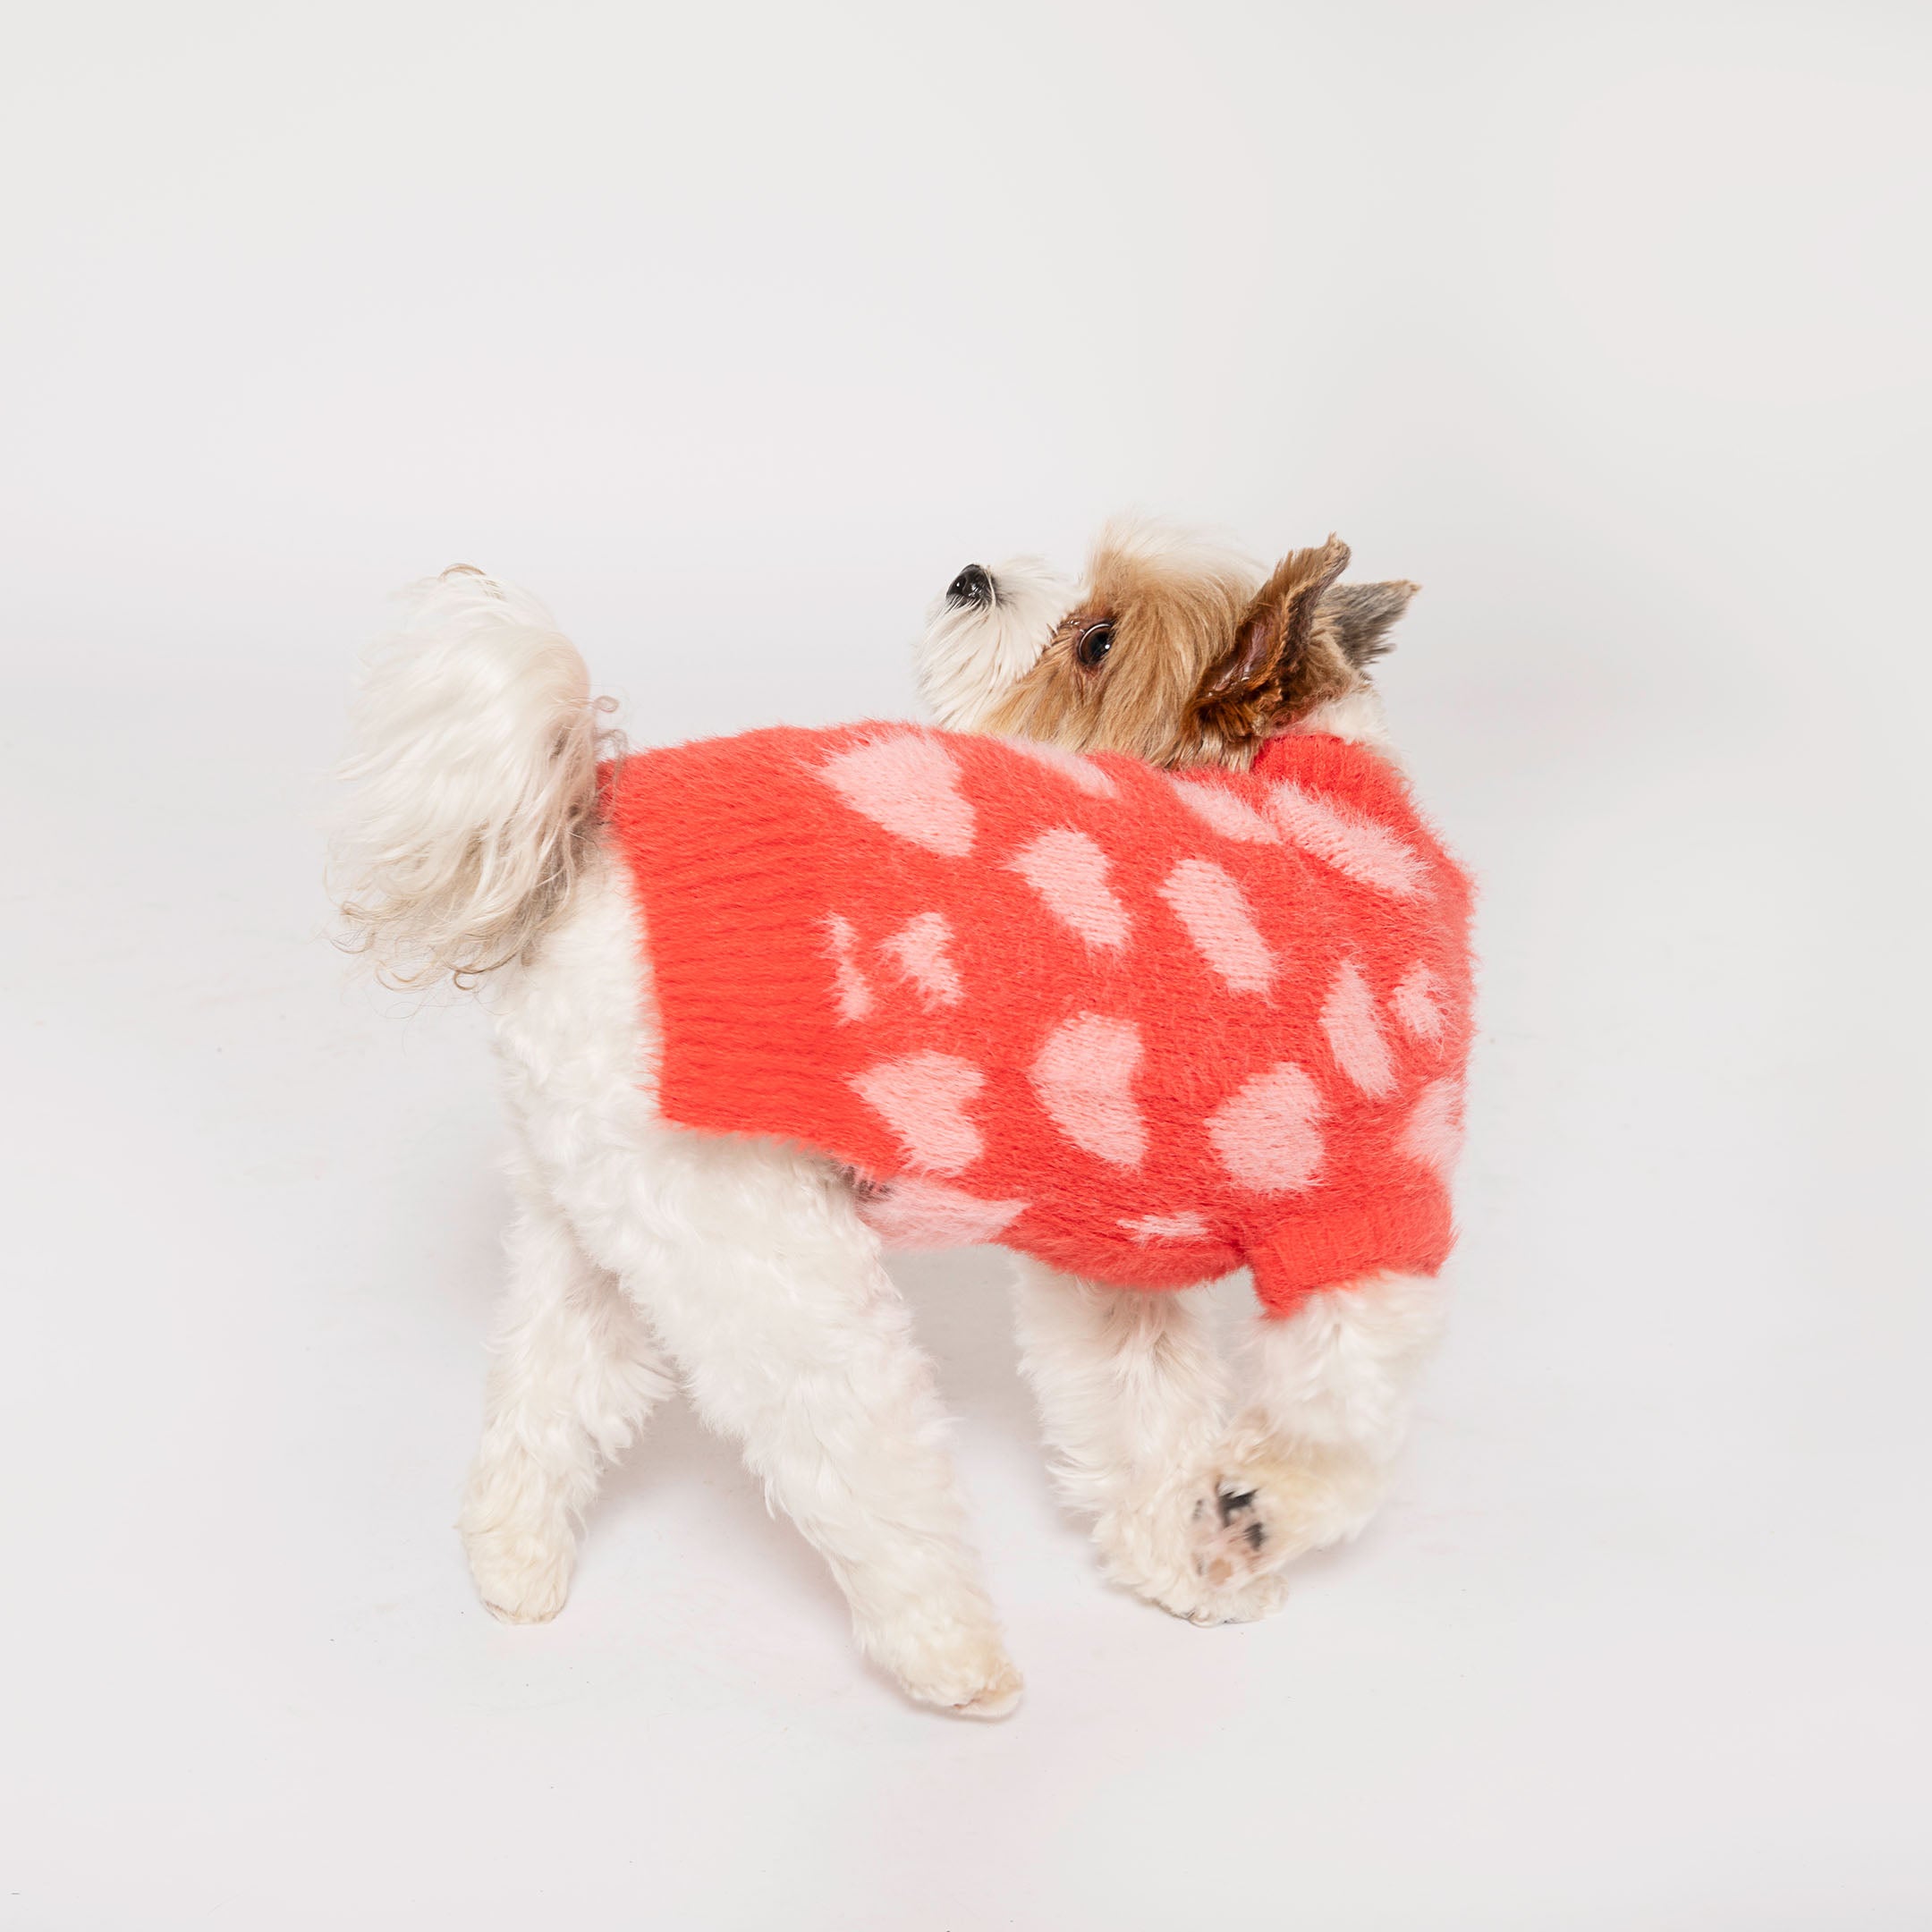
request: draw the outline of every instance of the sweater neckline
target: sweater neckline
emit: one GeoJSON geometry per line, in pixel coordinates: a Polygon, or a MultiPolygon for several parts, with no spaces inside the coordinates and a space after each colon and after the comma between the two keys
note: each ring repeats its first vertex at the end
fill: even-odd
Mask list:
{"type": "Polygon", "coordinates": [[[1278,733],[1264,741],[1249,767],[1250,775],[1266,779],[1285,777],[1293,760],[1290,746],[1302,746],[1326,742],[1330,745],[1343,745],[1350,742],[1335,733],[1323,732],[1299,732],[1292,730],[1278,733]]]}

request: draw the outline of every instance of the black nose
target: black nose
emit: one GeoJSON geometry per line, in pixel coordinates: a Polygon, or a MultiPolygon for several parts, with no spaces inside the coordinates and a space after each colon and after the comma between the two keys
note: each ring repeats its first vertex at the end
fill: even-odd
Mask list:
{"type": "Polygon", "coordinates": [[[951,606],[985,606],[994,602],[994,583],[988,572],[975,563],[965,567],[950,584],[945,594],[946,601],[951,606]]]}

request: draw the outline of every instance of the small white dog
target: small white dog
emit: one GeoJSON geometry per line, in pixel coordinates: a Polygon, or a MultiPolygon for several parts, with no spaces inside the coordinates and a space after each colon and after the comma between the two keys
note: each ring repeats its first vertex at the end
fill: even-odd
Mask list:
{"type": "MultiPolygon", "coordinates": [[[[478,1589],[493,1613],[516,1623],[549,1619],[566,1600],[578,1526],[604,1464],[627,1446],[676,1377],[828,1562],[850,1601],[860,1644],[917,1700],[983,1718],[1011,1711],[1021,1690],[967,1541],[930,1372],[879,1257],[877,1175],[843,1151],[748,1133],[696,1131],[660,1105],[665,1063],[636,856],[614,843],[606,791],[615,755],[579,655],[533,599],[462,566],[424,588],[367,680],[335,876],[351,939],[394,984],[494,981],[492,1005],[517,1148],[509,1288],[462,1530],[478,1589]]],[[[1090,1517],[1108,1576],[1197,1623],[1260,1617],[1283,1600],[1282,1567],[1297,1555],[1354,1537],[1373,1513],[1404,1430],[1410,1383],[1439,1326],[1434,1269],[1372,1267],[1300,1288],[1255,1322],[1236,1402],[1194,1296],[1076,1277],[1022,1251],[1015,1296],[1023,1360],[1066,1497],[1090,1517]]],[[[1387,758],[1381,710],[1366,673],[1415,587],[1338,584],[1343,546],[1294,553],[1269,577],[1227,552],[1146,525],[1111,530],[1076,589],[1031,559],[962,570],[930,613],[918,668],[940,727],[1047,747],[1087,792],[1153,766],[1222,834],[1310,869],[1388,866],[1389,835],[1288,786],[1304,815],[1281,829],[1178,775],[1242,774],[1282,734],[1327,734],[1387,758]]],[[[1372,995],[1349,963],[1332,993],[1310,992],[1339,1067],[1369,1097],[1394,1090],[1387,1037],[1441,1042],[1446,1010],[1422,969],[1372,995]]],[[[1264,939],[1247,919],[1174,902],[1199,948],[1237,988],[1264,939]]],[[[1446,1171],[1459,1064],[1409,1116],[1407,1154],[1446,1171]]],[[[1032,880],[1091,940],[1112,896],[1095,875],[1069,914],[1055,880],[1032,880]]],[[[954,968],[928,950],[910,966],[932,1004],[949,998],[954,968]]],[[[1118,1222],[1183,1241],[1202,1235],[1199,1216],[1118,1222]]],[[[1299,1073],[1292,1134],[1311,1135],[1324,1103],[1299,1073]]],[[[1295,964],[1292,944],[1262,956],[1278,990],[1295,964]]],[[[1067,1135],[1117,1161],[1117,1150],[1062,1115],[1067,1135]]],[[[850,974],[848,928],[827,953],[826,972],[850,974]]],[[[1219,890],[1220,868],[1190,860],[1219,890]]]]}

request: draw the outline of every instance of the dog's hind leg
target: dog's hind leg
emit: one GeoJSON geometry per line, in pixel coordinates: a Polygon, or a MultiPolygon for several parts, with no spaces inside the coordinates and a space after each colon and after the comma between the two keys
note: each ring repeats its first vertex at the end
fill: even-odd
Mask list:
{"type": "Polygon", "coordinates": [[[773,1143],[649,1128],[602,1174],[581,1163],[572,1173],[578,1224],[647,1310],[707,1424],[735,1441],[768,1496],[825,1556],[849,1601],[859,1642],[915,1699],[972,1716],[999,1717],[1014,1706],[1021,1690],[965,1536],[963,1512],[943,1439],[947,1423],[928,1365],[846,1184],[825,1162],[773,1143]]]}
{"type": "Polygon", "coordinates": [[[562,1213],[533,1174],[521,1166],[516,1177],[520,1208],[508,1239],[510,1281],[496,1334],[484,1435],[469,1479],[460,1525],[475,1581],[487,1608],[508,1622],[540,1622],[555,1615],[568,1595],[579,1523],[605,1464],[628,1445],[652,1407],[674,1387],[641,1317],[614,1276],[587,1258],[562,1213]]]}
{"type": "Polygon", "coordinates": [[[591,869],[530,969],[506,983],[496,1013],[510,1096],[530,1152],[586,1253],[622,1279],[709,1426],[737,1441],[769,1496],[823,1553],[850,1602],[859,1640],[918,1699],[978,1716],[996,1716],[1013,1707],[1021,1689],[964,1535],[963,1514],[942,1440],[946,1422],[929,1370],[849,1187],[826,1161],[772,1141],[692,1132],[665,1124],[656,1114],[657,1054],[635,912],[620,881],[601,865],[591,869]]]}

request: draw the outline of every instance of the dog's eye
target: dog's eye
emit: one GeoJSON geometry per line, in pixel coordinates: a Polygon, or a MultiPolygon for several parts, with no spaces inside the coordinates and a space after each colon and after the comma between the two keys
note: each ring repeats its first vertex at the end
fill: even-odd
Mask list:
{"type": "Polygon", "coordinates": [[[1090,669],[1097,667],[1107,655],[1114,644],[1114,628],[1112,623],[1105,622],[1089,627],[1078,640],[1075,648],[1076,660],[1084,667],[1090,669]]]}

